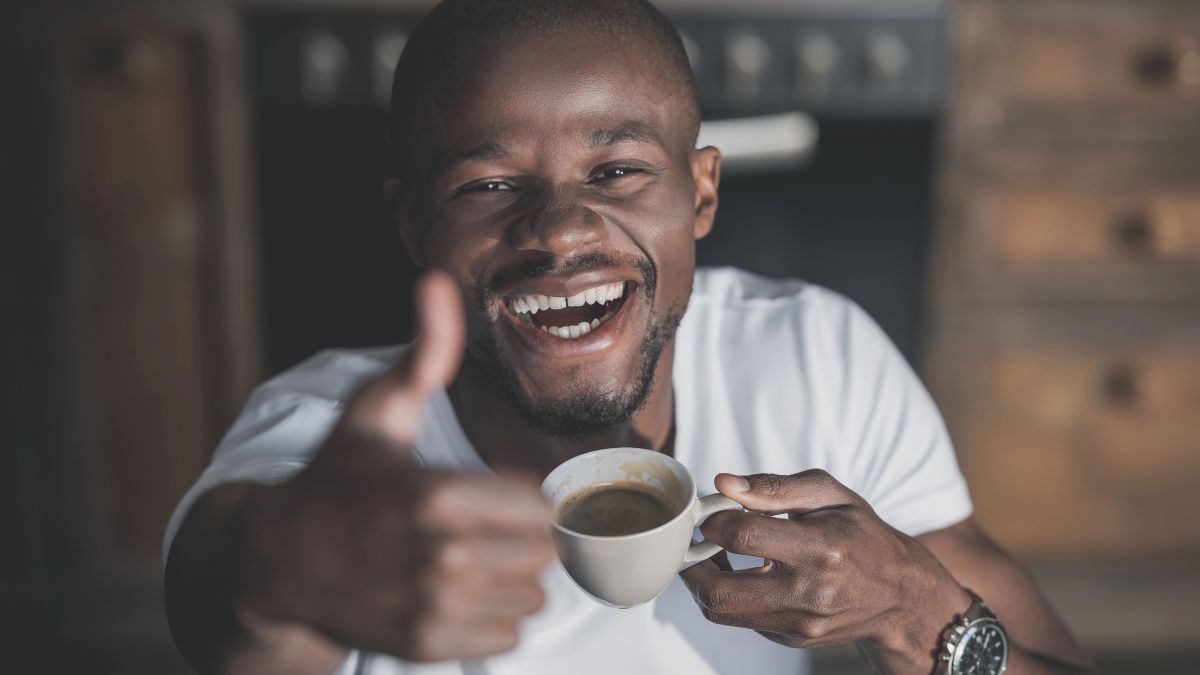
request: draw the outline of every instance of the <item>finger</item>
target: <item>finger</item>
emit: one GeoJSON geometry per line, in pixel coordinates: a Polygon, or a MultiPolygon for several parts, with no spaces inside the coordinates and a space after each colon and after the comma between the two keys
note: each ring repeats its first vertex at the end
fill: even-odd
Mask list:
{"type": "Polygon", "coordinates": [[[441,272],[431,272],[418,281],[415,293],[418,316],[419,334],[414,343],[408,381],[419,392],[426,392],[449,383],[458,369],[464,348],[465,322],[461,297],[455,284],[449,276],[441,272]]]}
{"type": "Polygon", "coordinates": [[[424,522],[454,532],[494,532],[537,534],[548,537],[550,524],[550,506],[536,486],[523,481],[487,476],[456,476],[442,480],[430,487],[428,496],[417,516],[424,522]]]}
{"type": "Polygon", "coordinates": [[[710,516],[699,528],[706,539],[713,542],[730,552],[761,557],[765,559],[788,561],[795,557],[799,549],[813,543],[811,533],[805,528],[791,521],[778,519],[757,513],[728,511],[710,516]]]}
{"type": "Polygon", "coordinates": [[[482,585],[510,582],[516,580],[533,580],[553,560],[554,550],[548,537],[512,537],[506,538],[492,537],[482,538],[468,537],[451,539],[443,544],[438,555],[438,568],[445,573],[455,575],[470,575],[482,579],[482,585]]]}
{"type": "Polygon", "coordinates": [[[456,621],[477,622],[495,620],[505,620],[516,621],[541,609],[545,599],[544,592],[535,580],[518,583],[498,583],[485,577],[474,580],[459,579],[457,583],[445,582],[438,586],[431,615],[443,621],[456,621]]]}
{"type": "Polygon", "coordinates": [[[718,474],[714,482],[719,492],[743,505],[746,509],[770,515],[785,513],[804,513],[816,510],[860,504],[861,499],[823,470],[815,469],[787,476],[774,474],[757,474],[742,476],[724,473],[718,474]]]}
{"type": "Polygon", "coordinates": [[[421,647],[414,661],[441,661],[446,660],[477,659],[509,651],[518,645],[519,635],[515,623],[508,621],[487,621],[475,623],[447,622],[433,623],[421,631],[420,641],[421,647]]]}
{"type": "Polygon", "coordinates": [[[723,571],[710,561],[695,565],[680,575],[697,603],[702,609],[713,613],[734,615],[745,614],[766,614],[787,609],[787,592],[781,579],[770,575],[751,575],[723,571]]]}

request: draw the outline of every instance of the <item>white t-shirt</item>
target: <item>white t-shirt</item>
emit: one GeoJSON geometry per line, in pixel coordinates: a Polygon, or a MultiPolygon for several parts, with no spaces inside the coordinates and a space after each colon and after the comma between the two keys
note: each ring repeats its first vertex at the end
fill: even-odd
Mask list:
{"type": "MultiPolygon", "coordinates": [[[[717,472],[789,474],[820,467],[866,499],[886,522],[911,536],[954,525],[971,514],[970,499],[942,421],[928,394],[897,350],[861,308],[832,291],[796,280],[772,280],[730,268],[698,269],[690,304],[677,332],[673,373],[676,431],[674,456],[691,470],[702,493],[714,492],[711,481],[717,472]]],[[[656,601],[630,609],[610,609],[588,598],[555,563],[543,574],[547,606],[523,624],[521,644],[513,652],[478,662],[413,665],[384,657],[353,654],[338,674],[403,675],[679,674],[742,673],[799,675],[808,672],[807,654],[769,641],[750,630],[720,626],[706,622],[678,577],[656,601]]],[[[164,554],[188,507],[201,493],[227,481],[281,482],[301,469],[326,437],[346,400],[364,380],[388,368],[403,348],[325,351],[260,386],[216,451],[212,463],[182,501],[168,526],[164,554]]],[[[416,451],[426,467],[483,473],[489,470],[466,437],[443,390],[430,399],[416,451]]],[[[731,556],[735,568],[755,564],[755,559],[731,556]]]]}

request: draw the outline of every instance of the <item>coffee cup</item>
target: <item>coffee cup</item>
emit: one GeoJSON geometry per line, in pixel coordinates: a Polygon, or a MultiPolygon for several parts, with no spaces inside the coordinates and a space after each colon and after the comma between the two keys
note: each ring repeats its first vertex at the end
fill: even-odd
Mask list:
{"type": "Polygon", "coordinates": [[[677,573],[716,554],[722,547],[710,541],[692,542],[692,531],[715,512],[742,509],[740,504],[718,493],[697,499],[696,483],[684,465],[662,453],[636,448],[614,448],[590,452],[570,459],[553,470],[542,483],[542,493],[550,500],[554,514],[553,533],[561,561],[570,578],[590,596],[611,607],[626,608],[650,601],[664,591],[677,573]],[[586,532],[590,514],[580,510],[595,512],[595,533],[586,532]],[[622,525],[651,527],[620,535],[622,525]],[[661,507],[666,509],[659,525],[654,514],[661,507]],[[626,518],[624,507],[632,507],[634,512],[626,518]],[[564,515],[576,529],[563,525],[564,515]],[[611,489],[627,493],[602,494],[611,489]]]}

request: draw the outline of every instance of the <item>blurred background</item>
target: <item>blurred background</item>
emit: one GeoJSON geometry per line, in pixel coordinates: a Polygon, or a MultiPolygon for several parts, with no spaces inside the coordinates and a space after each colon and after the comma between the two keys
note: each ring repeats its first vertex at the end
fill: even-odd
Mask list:
{"type": "MultiPolygon", "coordinates": [[[[850,294],[876,317],[925,379],[947,419],[983,525],[1030,567],[1086,646],[1110,673],[1195,673],[1200,654],[1200,1],[1186,0],[769,0],[738,2],[662,0],[683,34],[700,87],[707,139],[718,141],[728,158],[716,230],[699,248],[700,261],[808,279],[850,294]]],[[[325,347],[385,344],[409,338],[411,268],[382,205],[384,125],[392,68],[426,2],[397,0],[9,1],[0,8],[0,156],[6,193],[0,271],[4,317],[0,419],[0,639],[8,673],[184,674],[163,620],[160,580],[161,536],[168,516],[255,383],[325,347]]],[[[817,673],[862,673],[853,650],[820,653],[817,673]]]]}

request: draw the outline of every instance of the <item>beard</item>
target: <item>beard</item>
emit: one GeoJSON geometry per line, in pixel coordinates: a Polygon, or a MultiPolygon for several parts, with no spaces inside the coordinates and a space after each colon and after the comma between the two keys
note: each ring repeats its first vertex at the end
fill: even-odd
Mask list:
{"type": "MultiPolygon", "coordinates": [[[[515,371],[504,357],[492,332],[486,331],[471,343],[470,351],[486,368],[506,404],[525,425],[538,432],[561,440],[579,440],[592,437],[626,423],[645,405],[653,385],[658,364],[663,350],[673,338],[683,314],[683,308],[674,308],[652,323],[638,353],[639,362],[629,386],[617,391],[600,391],[579,383],[577,390],[556,400],[535,402],[522,387],[515,371]]],[[[569,378],[577,383],[584,378],[569,378]]]]}
{"type": "MultiPolygon", "coordinates": [[[[640,347],[633,378],[623,389],[606,391],[588,388],[583,377],[567,377],[568,381],[576,382],[575,390],[554,400],[536,401],[523,389],[516,372],[505,357],[491,327],[483,331],[467,346],[472,355],[484,365],[506,405],[526,426],[544,435],[563,440],[578,440],[592,437],[626,423],[646,404],[663,350],[673,339],[686,306],[671,307],[660,317],[652,317],[648,332],[640,347]]],[[[554,260],[544,259],[501,272],[479,291],[481,314],[496,298],[493,289],[512,279],[538,276],[555,269],[554,260]]],[[[565,271],[584,271],[616,266],[622,259],[605,254],[592,254],[572,259],[558,269],[565,271]]],[[[647,290],[647,302],[653,303],[658,275],[650,261],[642,258],[624,258],[623,260],[640,271],[642,287],[647,290]]]]}

